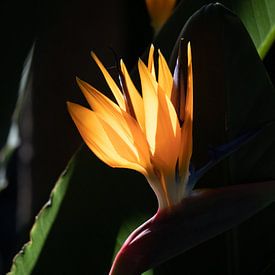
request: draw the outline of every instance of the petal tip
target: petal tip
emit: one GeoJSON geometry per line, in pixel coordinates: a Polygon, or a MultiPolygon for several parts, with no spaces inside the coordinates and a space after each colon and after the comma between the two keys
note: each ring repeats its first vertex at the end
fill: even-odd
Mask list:
{"type": "Polygon", "coordinates": [[[82,80],[78,77],[76,75],[76,82],[80,88],[83,84],[83,80],[82,80]]]}
{"type": "Polygon", "coordinates": [[[67,109],[70,115],[72,116],[73,114],[73,110],[74,112],[75,106],[76,104],[69,101],[66,102],[67,108],[67,109]]]}
{"type": "Polygon", "coordinates": [[[98,67],[100,63],[101,65],[101,62],[99,58],[97,56],[94,51],[92,51],[90,52],[92,59],[97,63],[98,67]]]}

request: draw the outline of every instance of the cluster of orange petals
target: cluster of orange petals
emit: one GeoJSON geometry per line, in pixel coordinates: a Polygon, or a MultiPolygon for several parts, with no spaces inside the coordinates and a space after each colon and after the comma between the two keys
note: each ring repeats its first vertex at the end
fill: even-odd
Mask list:
{"type": "Polygon", "coordinates": [[[147,66],[139,59],[138,66],[142,90],[142,96],[135,87],[122,60],[119,67],[121,88],[117,85],[96,55],[92,53],[93,58],[99,67],[115,98],[116,104],[102,93],[84,81],[77,79],[78,84],[87,100],[92,110],[73,103],[68,102],[68,109],[84,141],[97,157],[110,166],[133,169],[143,174],[147,179],[157,196],[160,209],[170,207],[180,202],[185,195],[185,188],[189,175],[189,167],[192,151],[193,96],[193,83],[191,53],[190,42],[188,48],[188,71],[186,92],[180,98],[179,93],[183,94],[182,88],[179,90],[178,73],[175,68],[174,78],[163,55],[158,50],[158,73],[156,77],[154,59],[154,49],[151,45],[147,66]]]}

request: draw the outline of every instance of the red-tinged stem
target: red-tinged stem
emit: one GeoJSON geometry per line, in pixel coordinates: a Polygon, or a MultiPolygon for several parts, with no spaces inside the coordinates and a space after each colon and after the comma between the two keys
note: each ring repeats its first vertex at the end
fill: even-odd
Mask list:
{"type": "Polygon", "coordinates": [[[228,230],[244,221],[274,201],[275,201],[275,181],[237,185],[213,189],[196,190],[188,197],[183,200],[181,204],[171,209],[162,210],[132,233],[127,240],[116,257],[109,275],[139,275],[149,269],[219,234],[228,230]]]}

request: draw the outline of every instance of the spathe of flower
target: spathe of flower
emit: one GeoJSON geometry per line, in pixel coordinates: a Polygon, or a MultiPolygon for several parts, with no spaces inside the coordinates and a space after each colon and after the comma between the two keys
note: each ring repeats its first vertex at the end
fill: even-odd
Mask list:
{"type": "Polygon", "coordinates": [[[174,7],[176,3],[176,0],[146,0],[147,9],[151,18],[151,23],[156,32],[157,31],[158,31],[172,14],[174,7]]]}
{"type": "Polygon", "coordinates": [[[147,66],[139,59],[138,66],[142,90],[142,97],[136,89],[122,60],[121,59],[119,71],[120,87],[115,82],[96,55],[92,53],[93,58],[102,72],[116,100],[117,104],[112,101],[86,82],[79,79],[77,81],[92,110],[73,103],[68,103],[68,109],[83,139],[90,149],[104,162],[112,167],[130,168],[142,173],[148,180],[157,197],[160,209],[169,208],[181,202],[186,193],[186,187],[189,177],[189,166],[192,153],[193,96],[193,80],[191,46],[189,42],[187,51],[188,61],[188,69],[186,97],[183,86],[178,84],[183,82],[183,74],[179,73],[181,61],[177,63],[173,77],[163,55],[158,50],[158,75],[156,76],[153,56],[155,50],[151,45],[147,66]],[[187,103],[180,105],[180,101],[187,103]]]}

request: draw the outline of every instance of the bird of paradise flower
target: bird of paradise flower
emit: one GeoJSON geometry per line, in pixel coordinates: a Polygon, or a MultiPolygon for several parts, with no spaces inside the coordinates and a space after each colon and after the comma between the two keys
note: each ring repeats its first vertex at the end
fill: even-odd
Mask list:
{"type": "Polygon", "coordinates": [[[119,71],[120,89],[96,55],[92,53],[93,58],[102,72],[118,104],[116,104],[86,82],[76,79],[92,110],[73,103],[68,103],[68,109],[83,139],[90,149],[103,161],[111,167],[119,167],[133,169],[141,173],[146,177],[157,197],[160,209],[169,208],[179,203],[186,194],[186,186],[189,176],[189,167],[192,151],[193,98],[193,80],[191,46],[189,42],[188,47],[188,73],[186,93],[184,88],[182,74],[180,68],[180,61],[178,60],[173,77],[163,55],[158,50],[158,76],[156,77],[154,61],[154,47],[151,45],[147,66],[139,59],[138,66],[142,89],[142,97],[138,92],[130,77],[125,65],[121,59],[119,71]]]}

